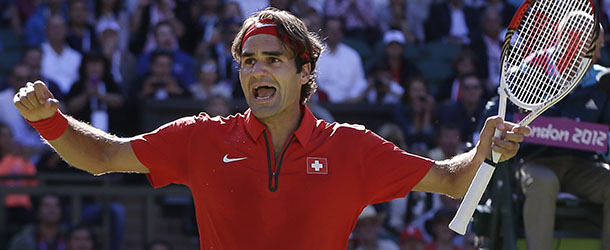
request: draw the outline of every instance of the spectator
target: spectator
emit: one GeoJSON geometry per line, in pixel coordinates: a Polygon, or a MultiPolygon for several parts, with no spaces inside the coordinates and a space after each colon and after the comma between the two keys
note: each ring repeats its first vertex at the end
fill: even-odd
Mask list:
{"type": "Polygon", "coordinates": [[[485,118],[482,116],[487,100],[484,95],[484,89],[483,84],[479,78],[475,75],[465,75],[460,80],[459,86],[461,95],[456,102],[452,102],[446,103],[441,106],[441,111],[439,115],[440,123],[456,123],[460,128],[460,136],[463,142],[474,142],[473,135],[478,132],[477,125],[480,120],[485,118]]]}
{"type": "Polygon", "coordinates": [[[45,31],[48,25],[49,19],[54,16],[59,16],[67,18],[67,11],[66,0],[49,0],[45,1],[37,1],[36,8],[34,12],[27,20],[25,25],[24,32],[27,46],[39,46],[43,44],[47,39],[46,35],[48,35],[45,31]]]}
{"type": "MultiPolygon", "coordinates": [[[[178,41],[172,25],[168,22],[160,22],[155,25],[154,30],[155,46],[153,46],[154,50],[164,50],[172,53],[173,61],[171,70],[174,76],[178,78],[183,85],[189,86],[195,82],[195,79],[193,71],[194,69],[191,56],[179,49],[177,41],[178,41]]],[[[144,53],[138,58],[137,67],[138,76],[142,76],[150,71],[150,63],[153,50],[144,53]]]]}
{"type": "MultiPolygon", "coordinates": [[[[36,169],[33,164],[22,156],[20,150],[20,146],[14,140],[10,128],[6,125],[0,122],[0,176],[4,176],[8,177],[15,176],[32,176],[36,175],[36,169]]],[[[7,194],[4,198],[3,204],[6,209],[7,215],[6,220],[7,224],[25,224],[31,222],[32,210],[32,203],[29,194],[7,194]]],[[[39,182],[34,179],[9,179],[0,181],[0,186],[16,187],[29,186],[36,186],[39,182]]]]}
{"type": "Polygon", "coordinates": [[[489,10],[492,10],[499,14],[501,23],[500,22],[501,27],[508,27],[509,24],[512,19],[513,15],[515,14],[516,10],[515,6],[512,5],[507,3],[507,0],[488,0],[486,4],[485,8],[489,10]]]}
{"type": "Polygon", "coordinates": [[[187,10],[181,10],[182,15],[178,17],[185,26],[185,33],[180,39],[180,47],[186,52],[190,54],[194,53],[198,44],[201,42],[210,44],[215,34],[221,20],[222,0],[198,0],[183,5],[187,10]]]}
{"type": "Polygon", "coordinates": [[[60,199],[58,196],[51,194],[45,194],[39,199],[37,209],[37,221],[34,223],[27,226],[12,238],[8,246],[8,250],[52,249],[59,250],[65,249],[64,233],[60,225],[62,207],[60,199]]]}
{"type": "Polygon", "coordinates": [[[500,64],[501,50],[503,39],[501,17],[494,9],[486,9],[481,16],[481,21],[482,33],[473,37],[471,45],[472,50],[476,53],[478,62],[481,62],[479,73],[479,77],[485,81],[486,91],[487,92],[495,91],[499,85],[500,81],[500,64]]]}
{"type": "Polygon", "coordinates": [[[396,104],[394,111],[394,119],[401,128],[406,136],[407,146],[410,152],[422,155],[427,155],[429,150],[434,144],[435,133],[433,125],[435,117],[435,102],[433,97],[429,94],[423,78],[419,77],[413,77],[408,81],[406,94],[403,97],[402,103],[396,104]]]}
{"type": "Polygon", "coordinates": [[[322,53],[317,63],[318,74],[317,79],[319,90],[323,91],[328,97],[328,100],[321,98],[320,101],[329,101],[333,103],[350,103],[362,101],[367,85],[363,70],[363,66],[360,57],[356,51],[341,42],[343,35],[342,21],[337,18],[327,18],[324,22],[323,32],[327,37],[326,43],[328,50],[322,53]]]}
{"type": "Polygon", "coordinates": [[[448,78],[447,80],[436,94],[436,98],[439,103],[454,102],[458,100],[461,96],[460,89],[460,80],[463,76],[468,75],[478,75],[479,63],[476,55],[473,50],[467,49],[463,49],[457,56],[453,62],[452,67],[452,71],[454,75],[448,78]]]}
{"type": "MultiPolygon", "coordinates": [[[[127,47],[129,39],[129,15],[123,6],[124,6],[124,2],[120,0],[96,0],[95,3],[95,18],[97,26],[96,28],[98,37],[101,35],[100,26],[101,23],[116,23],[118,27],[116,31],[118,40],[117,43],[118,50],[122,52],[127,52],[127,47]]],[[[99,43],[103,46],[104,44],[103,42],[99,43]]]]}
{"type": "MultiPolygon", "coordinates": [[[[27,46],[22,59],[22,63],[29,69],[30,75],[29,77],[30,81],[39,79],[44,80],[49,88],[53,93],[57,93],[56,98],[61,101],[65,100],[64,99],[64,95],[55,81],[46,78],[42,76],[42,49],[39,47],[27,46]]],[[[24,82],[19,84],[25,84],[24,82]]]]}
{"type": "Polygon", "coordinates": [[[69,3],[69,11],[68,34],[66,39],[71,48],[81,53],[85,53],[94,50],[98,50],[99,47],[94,26],[88,22],[89,15],[86,0],[71,0],[69,3]]]}
{"type": "MultiPolygon", "coordinates": [[[[555,219],[556,200],[559,192],[566,192],[576,196],[603,205],[602,220],[601,249],[610,249],[610,187],[606,184],[610,183],[610,168],[607,163],[608,159],[601,160],[595,152],[558,147],[524,144],[524,149],[521,154],[523,164],[520,171],[521,176],[520,180],[525,197],[523,208],[523,216],[526,241],[529,249],[550,249],[553,244],[553,234],[555,219]]],[[[608,69],[595,64],[583,78],[578,87],[543,114],[548,117],[561,117],[570,120],[610,125],[610,94],[608,90],[608,69]],[[603,72],[600,78],[596,79],[597,72],[603,72]]],[[[599,39],[594,56],[594,62],[601,56],[600,49],[603,39],[599,39]]],[[[604,37],[601,31],[600,38],[604,37]]]]}
{"type": "Polygon", "coordinates": [[[131,22],[130,29],[132,34],[130,48],[131,52],[137,55],[151,50],[155,48],[155,34],[157,24],[161,22],[167,22],[171,27],[171,29],[176,38],[181,38],[184,34],[184,25],[176,16],[174,12],[176,5],[175,0],[140,0],[138,4],[137,8],[131,17],[131,22]]]}
{"type": "Polygon", "coordinates": [[[174,249],[172,245],[168,242],[164,240],[154,240],[146,245],[144,249],[145,250],[172,250],[174,249]]]}
{"type": "MultiPolygon", "coordinates": [[[[219,38],[220,38],[217,42],[208,44],[204,43],[200,43],[197,51],[198,58],[202,61],[209,57],[213,58],[216,62],[220,81],[225,80],[229,82],[233,87],[233,97],[238,98],[243,98],[243,94],[240,88],[236,88],[235,86],[240,86],[238,71],[238,62],[232,59],[231,50],[232,40],[240,29],[241,19],[233,16],[225,19],[221,23],[219,38]]],[[[225,12],[231,4],[225,4],[225,12]]]]}
{"type": "Polygon", "coordinates": [[[381,224],[384,218],[378,214],[374,206],[368,205],[363,210],[358,218],[356,225],[353,231],[353,242],[352,249],[359,250],[398,250],[399,248],[397,244],[391,240],[379,238],[379,234],[381,229],[381,224]]]}
{"type": "Polygon", "coordinates": [[[459,126],[453,123],[448,122],[440,125],[437,134],[436,143],[437,147],[434,148],[429,151],[429,156],[431,159],[438,160],[445,159],[459,154],[465,152],[466,145],[462,143],[459,126]]]}
{"type": "Polygon", "coordinates": [[[93,229],[83,224],[82,224],[71,227],[66,234],[66,250],[98,250],[99,248],[93,229]]]}
{"type": "Polygon", "coordinates": [[[371,61],[369,67],[373,67],[372,72],[369,73],[369,78],[378,84],[374,85],[369,84],[369,92],[368,97],[370,103],[373,96],[383,103],[398,103],[404,92],[404,88],[407,84],[407,79],[420,74],[420,71],[410,62],[404,56],[405,39],[402,32],[397,30],[389,30],[384,35],[383,43],[385,47],[383,56],[377,60],[371,61]],[[372,89],[377,91],[370,91],[372,89]],[[385,95],[384,93],[390,94],[385,95]]]}
{"type": "Polygon", "coordinates": [[[352,0],[348,1],[340,0],[326,0],[324,8],[326,16],[338,18],[345,22],[342,28],[345,32],[345,36],[348,37],[361,40],[366,41],[369,46],[371,46],[377,41],[376,38],[379,37],[380,32],[377,28],[377,19],[373,10],[373,4],[368,0],[352,0]]]}
{"type": "Polygon", "coordinates": [[[381,32],[386,33],[391,30],[396,30],[401,31],[404,35],[404,40],[409,43],[416,43],[418,40],[417,36],[414,34],[412,29],[414,28],[407,17],[407,4],[408,4],[406,0],[390,0],[388,4],[381,9],[377,16],[379,19],[379,25],[381,32]]]}
{"type": "Polygon", "coordinates": [[[153,98],[159,100],[166,99],[170,97],[189,96],[190,94],[185,87],[181,84],[177,78],[173,76],[171,71],[172,69],[173,57],[170,52],[160,50],[152,53],[150,58],[151,62],[151,72],[143,79],[142,83],[134,85],[135,88],[133,93],[137,95],[137,99],[141,100],[147,98],[153,98]]]}
{"type": "Polygon", "coordinates": [[[48,41],[42,45],[42,55],[41,72],[44,77],[57,83],[60,88],[61,92],[65,95],[69,90],[78,77],[78,69],[80,65],[82,56],[68,45],[66,41],[67,29],[65,19],[61,16],[55,15],[48,18],[46,30],[48,41]]]}
{"type": "Polygon", "coordinates": [[[445,208],[437,211],[432,219],[426,221],[425,226],[426,231],[432,236],[433,240],[426,245],[426,250],[461,250],[461,247],[453,243],[453,239],[457,234],[449,229],[447,226],[452,219],[456,211],[453,209],[449,209],[445,208]]]}
{"type": "Polygon", "coordinates": [[[442,40],[462,45],[466,45],[470,43],[470,36],[479,32],[479,10],[464,5],[462,0],[449,0],[435,4],[430,7],[430,13],[425,25],[427,41],[435,41],[442,40]]]}
{"type": "Polygon", "coordinates": [[[17,146],[23,155],[32,161],[36,161],[40,155],[44,152],[50,151],[50,148],[40,140],[40,137],[36,131],[23,119],[19,117],[19,113],[12,103],[15,93],[29,81],[32,79],[29,68],[23,64],[18,64],[13,67],[8,78],[9,87],[6,89],[0,92],[0,121],[8,126],[14,138],[19,138],[17,146]]]}
{"type": "Polygon", "coordinates": [[[411,226],[407,226],[402,232],[400,236],[400,249],[403,250],[425,250],[426,243],[422,233],[417,227],[411,226]]]}
{"type": "Polygon", "coordinates": [[[0,3],[0,27],[5,28],[10,28],[14,32],[19,35],[23,34],[22,26],[23,22],[19,14],[17,5],[16,0],[7,0],[0,3]]]}
{"type": "Polygon", "coordinates": [[[206,101],[205,108],[204,110],[208,115],[213,116],[221,116],[225,117],[231,114],[231,107],[230,109],[231,100],[228,98],[224,96],[218,95],[211,95],[206,101]]]}
{"type": "Polygon", "coordinates": [[[108,70],[112,76],[113,80],[120,86],[123,95],[127,95],[128,91],[135,80],[136,76],[136,59],[128,50],[121,50],[120,39],[121,27],[117,22],[106,19],[101,19],[98,23],[97,28],[98,38],[100,39],[101,51],[104,56],[109,62],[109,66],[108,70]]]}
{"type": "Polygon", "coordinates": [[[193,84],[189,87],[190,91],[196,99],[205,100],[214,95],[218,95],[230,99],[232,96],[233,91],[233,87],[230,83],[225,80],[219,80],[216,64],[214,60],[210,58],[204,61],[204,63],[200,66],[200,70],[198,76],[198,81],[193,84]]]}
{"type": "Polygon", "coordinates": [[[67,112],[77,119],[85,121],[102,130],[116,134],[122,132],[120,124],[123,124],[121,113],[121,108],[124,101],[120,88],[114,81],[109,71],[109,63],[102,54],[93,52],[85,55],[82,63],[79,69],[79,78],[72,87],[66,97],[67,107],[67,112]]]}

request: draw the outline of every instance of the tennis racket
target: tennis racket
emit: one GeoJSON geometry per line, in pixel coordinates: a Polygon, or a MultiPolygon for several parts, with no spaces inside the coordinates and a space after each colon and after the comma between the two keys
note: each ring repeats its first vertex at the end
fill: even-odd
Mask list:
{"type": "MultiPolygon", "coordinates": [[[[518,124],[526,126],[542,113],[567,95],[575,88],[591,65],[597,43],[598,29],[598,22],[593,0],[526,0],[517,11],[510,23],[502,46],[498,117],[505,117],[507,99],[520,108],[529,112],[518,124]]],[[[500,157],[500,153],[492,152],[492,161],[486,160],[479,168],[454,218],[449,224],[449,228],[458,233],[464,235],[470,220],[491,178],[500,157]]],[[[496,130],[494,136],[500,138],[501,132],[496,130]]]]}

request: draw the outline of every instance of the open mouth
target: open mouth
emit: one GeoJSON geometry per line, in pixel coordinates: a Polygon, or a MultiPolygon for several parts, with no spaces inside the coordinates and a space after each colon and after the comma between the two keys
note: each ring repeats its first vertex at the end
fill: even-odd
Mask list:
{"type": "Polygon", "coordinates": [[[262,86],[255,87],[253,90],[253,96],[254,96],[256,100],[266,100],[270,99],[274,96],[276,92],[276,88],[272,86],[264,85],[260,85],[262,86]]]}

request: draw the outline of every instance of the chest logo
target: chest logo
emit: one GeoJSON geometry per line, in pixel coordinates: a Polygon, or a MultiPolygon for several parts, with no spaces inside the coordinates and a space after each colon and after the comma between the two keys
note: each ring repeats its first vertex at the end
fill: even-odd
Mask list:
{"type": "Polygon", "coordinates": [[[307,157],[307,174],[320,174],[327,175],[328,173],[328,163],[327,158],[311,157],[307,157]]]}
{"type": "Polygon", "coordinates": [[[247,159],[247,157],[235,158],[229,158],[227,153],[223,158],[223,162],[225,163],[229,163],[243,160],[247,159]]]}

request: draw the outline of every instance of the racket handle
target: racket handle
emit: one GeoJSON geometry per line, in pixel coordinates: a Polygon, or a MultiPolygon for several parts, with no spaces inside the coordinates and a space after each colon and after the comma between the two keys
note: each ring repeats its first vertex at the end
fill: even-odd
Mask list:
{"type": "Polygon", "coordinates": [[[459,234],[464,235],[466,231],[469,222],[492,176],[495,169],[495,163],[487,160],[480,166],[477,172],[456,213],[453,219],[449,224],[449,228],[459,234]]]}
{"type": "MultiPolygon", "coordinates": [[[[500,156],[501,158],[501,153],[496,152],[492,150],[492,159],[494,163],[495,163],[499,162],[500,156]]],[[[495,128],[494,137],[500,138],[502,134],[502,132],[500,130],[496,129],[495,128]]]]}

